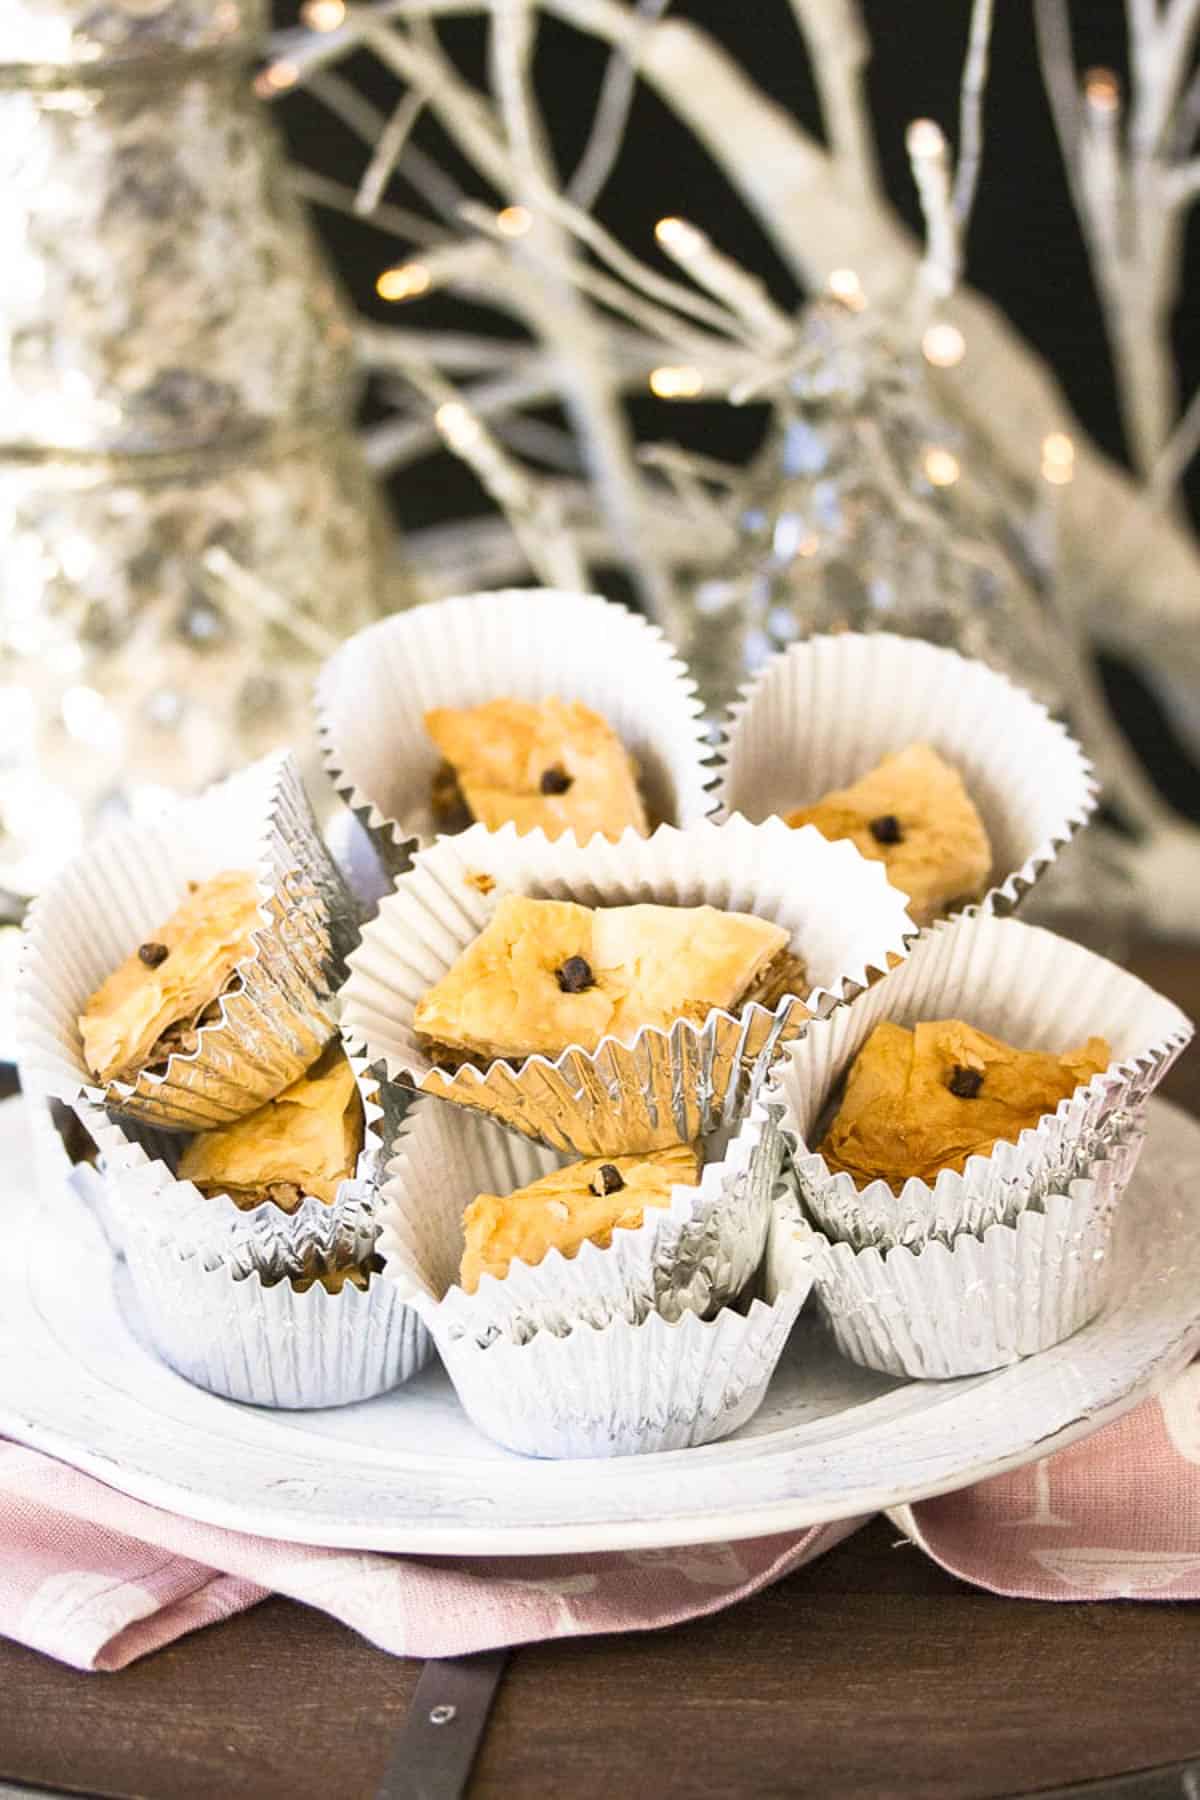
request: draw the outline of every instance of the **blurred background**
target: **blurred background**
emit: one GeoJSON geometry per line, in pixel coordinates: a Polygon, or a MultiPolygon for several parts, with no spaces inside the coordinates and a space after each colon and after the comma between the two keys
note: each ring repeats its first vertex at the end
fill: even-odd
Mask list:
{"type": "MultiPolygon", "coordinates": [[[[1049,361],[1081,423],[1112,458],[1126,460],[1105,333],[1039,73],[1027,0],[997,5],[985,113],[985,158],[967,246],[967,280],[995,300],[1049,361]]],[[[695,139],[643,83],[638,85],[622,153],[596,207],[597,216],[636,252],[654,261],[653,225],[665,214],[678,213],[703,225],[721,247],[764,276],[777,303],[789,309],[802,297],[768,241],[695,139]]],[[[892,202],[915,231],[920,213],[904,147],[905,128],[915,116],[933,117],[954,140],[970,7],[941,0],[861,0],[874,48],[868,76],[882,171],[892,202]]],[[[671,15],[693,20],[737,56],[757,84],[810,128],[819,130],[819,106],[788,6],[765,0],[678,0],[671,15]]],[[[598,45],[548,17],[542,25],[536,72],[560,167],[571,169],[582,151],[606,57],[598,45]]],[[[1200,820],[1200,772],[1160,698],[1135,670],[1106,658],[1102,671],[1110,699],[1164,795],[1184,815],[1200,820]]],[[[765,427],[762,407],[661,403],[648,396],[629,402],[642,437],[670,438],[722,459],[739,460],[756,449],[765,427]]],[[[395,325],[399,313],[375,294],[375,279],[408,248],[360,222],[318,207],[317,228],[356,304],[367,316],[395,325]]],[[[409,468],[389,485],[389,500],[402,524],[412,526],[485,509],[476,480],[462,464],[442,451],[409,468]]],[[[301,90],[276,111],[295,157],[306,166],[340,175],[361,165],[361,145],[327,107],[301,90]]],[[[1078,0],[1071,10],[1078,64],[1125,70],[1123,7],[1078,0]]],[[[1192,212],[1183,303],[1173,323],[1184,397],[1200,382],[1200,215],[1192,212]]],[[[486,33],[481,20],[447,18],[438,25],[444,43],[472,79],[486,78],[486,33]]],[[[497,330],[496,314],[479,314],[459,300],[433,294],[405,311],[416,323],[497,330]]],[[[480,200],[488,198],[474,172],[427,113],[418,123],[414,138],[480,200]]],[[[341,71],[383,108],[394,104],[395,90],[372,57],[360,53],[341,71]]],[[[1200,515],[1200,462],[1195,462],[1185,488],[1193,520],[1200,515]]],[[[290,0],[276,0],[275,24],[294,25],[300,15],[290,0]]],[[[367,390],[363,418],[382,416],[387,394],[367,390]]],[[[550,426],[561,422],[555,408],[538,414],[550,426]]],[[[403,180],[391,190],[403,201],[403,180]]]]}

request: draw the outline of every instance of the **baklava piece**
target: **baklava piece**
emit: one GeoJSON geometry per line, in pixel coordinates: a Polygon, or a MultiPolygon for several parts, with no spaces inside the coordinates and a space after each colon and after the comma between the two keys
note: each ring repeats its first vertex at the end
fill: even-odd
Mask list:
{"type": "Polygon", "coordinates": [[[808,991],[803,962],[790,951],[788,932],[766,920],[705,906],[690,908],[645,904],[592,909],[575,903],[510,895],[503,898],[489,924],[415,1007],[414,1025],[432,1059],[450,1066],[465,1061],[521,1060],[535,1053],[553,1058],[573,1044],[591,1052],[606,1035],[627,1041],[646,1025],[666,1030],[682,1018],[700,1026],[715,1008],[733,1012],[754,1001],[773,1008],[785,994],[808,991]]]}
{"type": "Polygon", "coordinates": [[[475,1293],[482,1275],[503,1279],[514,1259],[534,1267],[553,1248],[572,1259],[586,1240],[607,1249],[615,1229],[636,1229],[643,1223],[645,1208],[668,1206],[674,1185],[696,1186],[700,1173],[700,1160],[696,1148],[679,1145],[658,1152],[587,1160],[561,1168],[508,1195],[480,1194],[467,1209],[463,1219],[464,1243],[459,1280],[466,1293],[475,1293]]]}
{"type": "Polygon", "coordinates": [[[425,713],[425,728],[444,759],[433,780],[432,805],[441,831],[460,830],[475,820],[494,830],[511,821],[522,833],[540,827],[551,840],[573,830],[581,843],[598,833],[614,840],[630,827],[645,836],[649,828],[632,759],[604,718],[584,705],[553,698],[537,703],[502,698],[467,709],[440,708],[425,713]]]}
{"type": "Polygon", "coordinates": [[[786,816],[790,827],[812,824],[828,839],[850,839],[865,857],[884,862],[890,883],[909,897],[911,917],[923,926],[941,914],[981,898],[987,887],[993,857],[985,828],[958,771],[929,746],[917,743],[888,756],[860,780],[786,816]]]}
{"type": "Polygon", "coordinates": [[[880,1178],[898,1191],[909,1176],[933,1185],[941,1169],[963,1170],[970,1155],[989,1155],[997,1142],[1013,1142],[1109,1064],[1112,1050],[1102,1037],[1060,1054],[1017,1049],[956,1019],[918,1023],[913,1031],[888,1021],[876,1027],[851,1066],[841,1104],[819,1150],[832,1172],[848,1171],[859,1187],[880,1178]]]}
{"type": "Polygon", "coordinates": [[[259,922],[257,883],[253,873],[233,870],[192,886],[177,910],[124,960],[90,999],[79,1021],[85,1063],[100,1081],[133,1080],[144,1069],[158,1072],[172,1053],[190,1054],[197,1046],[199,1027],[219,1017],[219,998],[235,978],[235,969],[253,950],[252,933],[259,922]]]}

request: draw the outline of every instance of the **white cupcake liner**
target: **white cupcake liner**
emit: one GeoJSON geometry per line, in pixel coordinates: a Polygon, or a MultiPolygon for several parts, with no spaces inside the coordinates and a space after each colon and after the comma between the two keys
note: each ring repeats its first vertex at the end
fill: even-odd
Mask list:
{"type": "Polygon", "coordinates": [[[859,1364],[887,1374],[921,1380],[954,1378],[994,1370],[1063,1342],[1097,1315],[1105,1300],[1112,1267],[1111,1241],[1120,1188],[1129,1171],[1127,1155],[1096,1164],[1093,1177],[1071,1183],[1067,1192],[1047,1195],[1010,1225],[993,1224],[980,1235],[960,1234],[951,1246],[931,1241],[915,1252],[905,1247],[857,1250],[844,1243],[832,1244],[803,1221],[795,1198],[778,1203],[768,1257],[768,1292],[798,1264],[812,1268],[819,1305],[842,1355],[859,1364]]]}
{"type": "Polygon", "coordinates": [[[624,608],[594,596],[535,589],[465,595],[421,606],[373,624],[344,643],[321,671],[316,690],[317,725],[326,768],[338,793],[364,825],[391,873],[409,868],[414,852],[439,832],[431,806],[431,782],[441,759],[422,722],[426,711],[439,706],[468,707],[499,698],[581,701],[605,717],[638,765],[650,820],[687,826],[713,811],[709,745],[694,682],[660,631],[624,608]]]}
{"type": "Polygon", "coordinates": [[[478,1429],[513,1451],[542,1458],[602,1458],[682,1449],[718,1440],[738,1429],[757,1412],[812,1280],[804,1275],[770,1305],[754,1299],[745,1314],[726,1307],[708,1322],[689,1312],[673,1324],[655,1312],[634,1326],[621,1318],[600,1329],[581,1324],[564,1337],[541,1331],[523,1345],[501,1338],[484,1348],[465,1338],[437,1345],[465,1412],[478,1429]]]}
{"type": "Polygon", "coordinates": [[[791,831],[778,820],[760,827],[738,819],[720,827],[702,823],[685,832],[662,826],[649,840],[628,832],[618,843],[548,842],[540,831],[520,837],[512,826],[492,835],[479,826],[422,852],[364,932],[342,995],[342,1030],[349,1048],[394,1080],[484,1111],[529,1136],[585,1154],[613,1154],[696,1140],[736,1116],[765,1064],[812,1014],[824,1014],[860,990],[905,949],[914,933],[902,896],[848,842],[830,844],[813,829],[791,831]],[[515,1070],[507,1061],[449,1071],[434,1067],[413,1031],[414,1006],[483,929],[504,891],[597,905],[650,902],[751,912],[786,928],[809,973],[810,993],[785,999],[772,1011],[753,1003],[738,1017],[715,1009],[701,1027],[680,1020],[669,1032],[646,1026],[629,1044],[605,1037],[593,1052],[571,1045],[554,1060],[534,1055],[515,1070]]]}
{"type": "Polygon", "coordinates": [[[128,1253],[134,1244],[145,1246],[148,1254],[161,1249],[209,1270],[223,1269],[237,1279],[258,1275],[271,1282],[308,1273],[314,1267],[367,1262],[378,1234],[378,1190],[386,1154],[399,1124],[393,1113],[386,1113],[378,1083],[360,1061],[351,1060],[364,1112],[364,1145],[353,1178],[341,1183],[331,1204],[308,1195],[291,1214],[268,1201],[244,1211],[225,1195],[205,1196],[192,1182],[178,1179],[176,1172],[185,1141],[179,1134],[155,1131],[82,1102],[76,1109],[97,1145],[108,1184],[108,1213],[111,1233],[128,1253]]]}
{"type": "Polygon", "coordinates": [[[34,1171],[39,1193],[48,1196],[68,1184],[95,1218],[106,1241],[115,1255],[120,1255],[119,1231],[112,1210],[109,1184],[100,1169],[90,1163],[73,1160],[52,1115],[53,1102],[50,1097],[25,1088],[23,1098],[32,1142],[34,1171]]]}
{"type": "Polygon", "coordinates": [[[851,1005],[814,1024],[777,1062],[764,1096],[793,1142],[797,1174],[806,1210],[825,1234],[857,1246],[918,1245],[1015,1217],[1023,1206],[1080,1175],[1094,1158],[1138,1130],[1143,1105],[1190,1039],[1193,1027],[1184,1013],[1137,978],[1078,945],[1014,920],[971,912],[925,932],[904,963],[851,1005]],[[913,1176],[896,1195],[882,1179],[858,1189],[847,1172],[833,1173],[816,1150],[845,1074],[876,1026],[885,1019],[910,1027],[920,1020],[957,1018],[1020,1048],[1061,1052],[1102,1034],[1113,1048],[1113,1062],[1013,1144],[1000,1144],[987,1157],[970,1157],[962,1174],[944,1169],[932,1185],[913,1176]]]}
{"type": "Polygon", "coordinates": [[[489,1121],[428,1100],[418,1103],[399,1138],[380,1197],[378,1252],[385,1260],[385,1273],[420,1310],[440,1347],[464,1340],[483,1347],[501,1337],[521,1344],[540,1331],[562,1336],[582,1323],[599,1329],[620,1318],[636,1325],[653,1311],[672,1321],[691,1311],[707,1316],[743,1292],[761,1262],[783,1155],[783,1139],[759,1107],[734,1136],[711,1140],[699,1185],[674,1187],[667,1207],[646,1207],[641,1227],[616,1229],[607,1248],[586,1241],[571,1258],[554,1248],[534,1266],[515,1258],[503,1280],[484,1273],[474,1294],[457,1285],[463,1245],[462,1214],[480,1192],[507,1194],[572,1160],[506,1132],[489,1121]]]}
{"type": "Polygon", "coordinates": [[[291,1409],[339,1406],[371,1398],[411,1378],[430,1360],[434,1346],[416,1314],[404,1304],[395,1286],[374,1273],[365,1290],[349,1285],[332,1294],[318,1283],[300,1292],[287,1279],[266,1286],[257,1273],[238,1278],[228,1266],[212,1268],[150,1237],[136,1233],[126,1239],[126,1259],[148,1333],[160,1357],[190,1382],[230,1399],[262,1406],[291,1409]]]}
{"type": "Polygon", "coordinates": [[[890,633],[821,635],[793,645],[771,661],[730,710],[720,749],[716,794],[723,809],[757,819],[790,812],[864,776],[886,755],[919,741],[929,744],[957,768],[983,821],[992,847],[992,881],[983,902],[986,910],[1009,912],[1096,808],[1098,790],[1090,763],[1069,733],[1040,704],[998,672],[947,649],[890,633]]]}
{"type": "Polygon", "coordinates": [[[40,896],[30,911],[17,995],[19,1057],[37,1087],[62,1099],[111,1107],[151,1125],[187,1130],[233,1121],[282,1091],[316,1060],[336,1029],[334,997],[357,928],[353,904],[324,846],[292,757],[281,753],[264,759],[153,824],[115,829],[71,862],[40,896]],[[168,1057],[164,1072],[99,1085],[84,1063],[77,1021],[91,995],[142,939],[160,926],[182,900],[187,884],[238,867],[257,872],[262,921],[253,934],[254,952],[237,966],[235,983],[218,1001],[220,1017],[200,1029],[196,1050],[168,1057]]]}

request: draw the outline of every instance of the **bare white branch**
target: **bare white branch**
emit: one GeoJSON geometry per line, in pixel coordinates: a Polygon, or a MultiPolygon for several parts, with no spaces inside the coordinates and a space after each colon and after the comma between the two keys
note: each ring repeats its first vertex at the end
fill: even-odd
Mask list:
{"type": "Polygon", "coordinates": [[[791,0],[792,10],[808,48],[820,100],[824,125],[840,178],[863,194],[878,192],[878,175],[872,127],[864,86],[864,71],[870,55],[870,43],[855,0],[791,0]]]}
{"type": "MultiPolygon", "coordinates": [[[[618,50],[613,51],[607,63],[590,135],[579,162],[565,189],[566,197],[580,209],[591,209],[607,182],[618,155],[636,86],[637,74],[636,56],[618,50]]],[[[655,21],[664,14],[671,0],[636,0],[637,10],[646,20],[655,21]]]]}
{"type": "Polygon", "coordinates": [[[355,212],[369,216],[376,212],[411,132],[425,106],[425,95],[415,87],[402,98],[378,138],[370,161],[360,183],[355,200],[355,212]]]}
{"type": "Polygon", "coordinates": [[[960,92],[960,122],[957,164],[952,196],[952,209],[961,243],[965,241],[977,187],[983,152],[983,106],[988,76],[990,46],[993,18],[993,0],[974,0],[968,45],[960,92]]]}

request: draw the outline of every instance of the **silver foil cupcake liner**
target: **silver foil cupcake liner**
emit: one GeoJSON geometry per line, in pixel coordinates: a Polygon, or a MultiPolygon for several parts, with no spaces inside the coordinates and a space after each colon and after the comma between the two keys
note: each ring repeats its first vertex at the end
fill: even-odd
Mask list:
{"type": "Polygon", "coordinates": [[[385,866],[394,874],[409,868],[414,852],[439,832],[431,804],[431,784],[441,756],[423,727],[424,713],[433,707],[469,707],[499,698],[538,701],[553,697],[585,703],[604,716],[636,762],[650,820],[687,826],[712,812],[710,750],[695,684],[661,632],[628,610],[596,596],[535,589],[465,595],[420,606],[372,625],[345,642],[321,671],[316,690],[317,726],[326,768],[334,787],[367,830],[385,866]]]}
{"type": "Polygon", "coordinates": [[[992,878],[983,905],[989,910],[1009,912],[1095,809],[1098,791],[1091,766],[1072,737],[1040,704],[998,672],[947,649],[890,633],[821,635],[793,645],[770,662],[731,709],[720,748],[716,794],[723,809],[757,819],[791,812],[861,778],[886,755],[917,742],[928,743],[957,768],[984,823],[993,850],[992,878]]]}
{"type": "Polygon", "coordinates": [[[373,1254],[378,1231],[378,1191],[386,1154],[400,1122],[384,1105],[390,1099],[358,1060],[350,1059],[364,1111],[364,1144],[353,1179],[341,1183],[331,1204],[309,1195],[290,1213],[268,1201],[244,1211],[225,1195],[204,1196],[192,1182],[178,1179],[176,1172],[185,1141],[179,1134],[151,1130],[85,1103],[76,1109],[98,1148],[109,1189],[107,1212],[111,1231],[126,1251],[135,1243],[191,1260],[207,1270],[223,1269],[238,1279],[257,1275],[269,1283],[311,1274],[315,1270],[367,1264],[373,1254]]]}
{"type": "Polygon", "coordinates": [[[950,1246],[932,1241],[915,1251],[902,1246],[885,1251],[832,1244],[803,1221],[795,1198],[778,1202],[768,1257],[768,1291],[798,1264],[812,1268],[818,1303],[842,1356],[886,1374],[920,1380],[956,1378],[999,1368],[1063,1342],[1095,1317],[1103,1306],[1111,1276],[1113,1227],[1127,1155],[1097,1164],[1092,1178],[1073,1182],[1066,1193],[1047,1195],[1009,1225],[993,1224],[980,1235],[960,1234],[950,1246]]]}
{"type": "Polygon", "coordinates": [[[404,1304],[395,1286],[375,1273],[364,1290],[347,1283],[336,1294],[315,1283],[302,1292],[286,1279],[267,1285],[257,1272],[238,1277],[229,1266],[206,1268],[201,1260],[139,1233],[127,1238],[125,1254],[144,1322],[157,1352],[167,1364],[192,1383],[230,1399],[261,1406],[290,1409],[340,1406],[371,1398],[408,1380],[430,1360],[434,1346],[416,1314],[404,1304]]]}
{"type": "Polygon", "coordinates": [[[394,1081],[470,1106],[554,1147],[590,1154],[613,1154],[697,1140],[738,1117],[761,1072],[783,1044],[803,1031],[810,1016],[825,1014],[862,989],[904,951],[915,933],[902,896],[888,884],[881,865],[868,862],[849,843],[829,843],[812,828],[792,832],[779,821],[756,827],[738,818],[721,827],[703,823],[683,832],[663,826],[648,840],[628,832],[618,843],[550,841],[540,832],[519,836],[511,826],[493,835],[479,826],[421,852],[363,933],[342,998],[342,1031],[349,1048],[394,1081]],[[570,1045],[554,1060],[534,1054],[516,1068],[504,1061],[449,1072],[434,1066],[413,1029],[415,1005],[481,931],[506,891],[597,906],[648,902],[749,912],[789,930],[792,950],[806,961],[809,992],[782,1000],[773,1011],[753,1002],[737,1016],[716,1008],[701,1026],[680,1020],[669,1032],[646,1026],[630,1043],[607,1037],[593,1051],[570,1045]]]}
{"type": "Polygon", "coordinates": [[[314,1063],[336,1030],[334,997],[358,931],[354,906],[319,835],[293,758],[284,753],[267,758],[175,810],[157,824],[116,829],[75,859],[52,882],[31,908],[18,987],[17,1008],[20,1061],[39,1088],[68,1101],[110,1107],[150,1125],[185,1131],[230,1122],[278,1094],[314,1063]],[[200,1026],[194,1051],[170,1055],[162,1073],[140,1072],[134,1080],[98,1084],[83,1061],[77,1021],[89,998],[132,949],[171,914],[192,882],[238,867],[256,871],[261,901],[261,922],[252,935],[254,952],[238,965],[212,1022],[200,1026]]]}
{"type": "Polygon", "coordinates": [[[950,1243],[962,1231],[978,1233],[994,1222],[1013,1220],[1024,1207],[1086,1173],[1093,1160],[1138,1134],[1144,1104],[1192,1036],[1193,1025],[1177,1007],[1130,974],[1072,942],[1014,920],[968,913],[925,932],[904,963],[847,1007],[818,1022],[777,1062],[764,1095],[793,1144],[797,1180],[806,1210],[823,1233],[857,1248],[950,1243]],[[886,1019],[909,1027],[922,1020],[957,1018],[1020,1048],[1063,1052],[1097,1034],[1107,1039],[1114,1053],[1111,1064],[1015,1141],[968,1159],[963,1173],[944,1169],[932,1185],[913,1176],[897,1194],[882,1178],[857,1189],[848,1172],[832,1173],[817,1149],[850,1065],[877,1025],[886,1019]]]}
{"type": "Polygon", "coordinates": [[[646,1207],[641,1227],[616,1229],[607,1248],[585,1241],[572,1257],[552,1248],[535,1266],[515,1258],[503,1280],[484,1273],[474,1294],[457,1284],[463,1245],[462,1214],[479,1193],[508,1194],[571,1160],[504,1131],[490,1121],[427,1100],[419,1103],[398,1140],[381,1196],[379,1249],[387,1274],[422,1312],[440,1347],[462,1340],[483,1347],[501,1337],[522,1344],[539,1332],[562,1336],[582,1324],[599,1329],[620,1318],[634,1325],[655,1311],[672,1321],[689,1312],[708,1315],[742,1294],[762,1260],[784,1144],[759,1107],[730,1141],[726,1132],[710,1142],[699,1185],[674,1187],[667,1207],[646,1207]]]}
{"type": "Polygon", "coordinates": [[[620,1318],[600,1329],[581,1324],[564,1337],[541,1331],[521,1345],[501,1337],[484,1349],[466,1337],[437,1344],[464,1410],[478,1429],[514,1452],[541,1458],[604,1458],[682,1449],[722,1439],[746,1423],[759,1408],[812,1280],[804,1275],[769,1306],[756,1298],[744,1314],[727,1307],[708,1322],[689,1312],[673,1324],[655,1312],[636,1325],[620,1318]]]}

